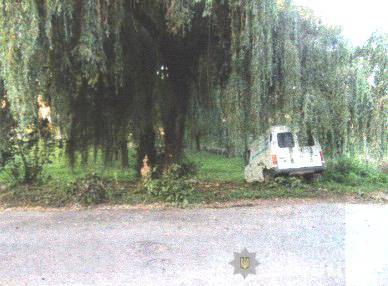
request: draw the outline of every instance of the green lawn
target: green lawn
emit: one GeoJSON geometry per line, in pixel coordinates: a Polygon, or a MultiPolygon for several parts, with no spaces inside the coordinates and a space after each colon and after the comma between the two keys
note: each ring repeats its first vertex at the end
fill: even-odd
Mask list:
{"type": "MultiPolygon", "coordinates": [[[[92,159],[87,165],[78,164],[72,169],[68,166],[66,156],[57,151],[51,158],[52,163],[45,165],[42,178],[44,182],[54,181],[66,184],[82,178],[93,173],[105,179],[121,182],[126,182],[135,180],[136,174],[134,168],[134,163],[135,154],[134,150],[130,150],[129,159],[130,157],[130,168],[126,169],[121,169],[119,162],[116,162],[114,166],[110,167],[104,166],[100,155],[95,163],[92,159]]],[[[194,163],[198,167],[198,172],[195,177],[199,180],[226,182],[244,182],[243,174],[244,166],[242,158],[228,158],[223,156],[201,152],[197,153],[193,152],[187,152],[186,156],[188,160],[194,163]]],[[[0,183],[9,184],[10,180],[9,175],[4,172],[0,172],[0,183]]]]}
{"type": "Polygon", "coordinates": [[[244,173],[244,161],[240,158],[227,158],[227,157],[218,155],[201,152],[197,153],[191,152],[187,154],[188,159],[193,162],[198,166],[198,174],[195,176],[200,180],[214,181],[229,182],[243,182],[244,180],[243,171],[244,173]]]}
{"type": "Polygon", "coordinates": [[[52,163],[45,166],[43,172],[45,181],[55,180],[60,181],[64,183],[72,182],[76,180],[84,177],[91,174],[95,174],[100,177],[108,180],[121,181],[119,182],[133,181],[136,175],[135,170],[132,166],[131,168],[125,169],[120,168],[119,164],[111,167],[105,167],[99,159],[97,162],[91,162],[86,165],[77,164],[72,170],[67,164],[65,160],[57,160],[52,163]]]}
{"type": "MultiPolygon", "coordinates": [[[[73,169],[69,167],[68,162],[63,150],[57,149],[50,157],[51,163],[44,165],[40,183],[49,184],[67,184],[83,178],[89,175],[94,174],[106,180],[120,182],[127,182],[135,180],[136,174],[134,167],[134,162],[135,150],[129,150],[130,168],[126,169],[121,168],[119,162],[115,162],[113,166],[109,167],[104,166],[101,156],[98,156],[96,161],[91,159],[89,163],[85,165],[78,163],[75,165],[73,169]]],[[[5,184],[7,185],[12,184],[12,179],[8,172],[4,170],[0,170],[0,184],[5,184]]],[[[92,152],[89,157],[93,159],[92,152]]]]}

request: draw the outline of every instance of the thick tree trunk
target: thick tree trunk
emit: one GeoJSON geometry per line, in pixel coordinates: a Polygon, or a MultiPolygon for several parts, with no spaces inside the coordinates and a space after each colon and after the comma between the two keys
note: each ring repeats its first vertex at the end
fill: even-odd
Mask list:
{"type": "Polygon", "coordinates": [[[139,140],[137,150],[137,167],[136,169],[139,176],[140,174],[141,169],[143,166],[143,161],[146,156],[148,157],[148,162],[151,166],[151,167],[155,166],[156,160],[155,139],[155,134],[153,130],[152,131],[152,126],[149,127],[147,131],[146,129],[142,135],[141,133],[139,140]]]}
{"type": "Polygon", "coordinates": [[[185,122],[184,115],[178,112],[174,111],[168,115],[168,118],[165,123],[165,165],[169,165],[172,163],[178,162],[181,160],[183,153],[184,124],[185,122]]]}
{"type": "Polygon", "coordinates": [[[129,168],[128,150],[128,142],[125,140],[123,140],[120,145],[121,160],[121,164],[123,168],[129,168]]]}
{"type": "Polygon", "coordinates": [[[165,138],[165,166],[168,166],[173,163],[179,162],[182,159],[184,143],[183,145],[185,124],[188,101],[190,91],[189,91],[187,78],[188,72],[186,67],[179,66],[186,63],[183,61],[174,67],[170,69],[170,74],[171,88],[169,105],[167,108],[167,112],[164,120],[165,138]]]}
{"type": "MultiPolygon", "coordinates": [[[[252,96],[252,73],[251,68],[252,58],[252,54],[253,36],[251,24],[248,26],[249,32],[249,45],[246,50],[244,55],[243,64],[243,78],[245,85],[243,92],[243,98],[242,98],[244,113],[244,124],[243,128],[244,136],[244,153],[243,155],[245,164],[247,165],[249,160],[248,154],[249,148],[248,144],[249,136],[251,129],[252,96]]],[[[251,12],[248,16],[250,20],[249,23],[253,23],[253,17],[251,12]]]]}
{"type": "Polygon", "coordinates": [[[69,49],[69,52],[73,50],[77,45],[81,37],[82,29],[83,14],[84,10],[83,1],[81,0],[75,0],[74,8],[72,17],[74,19],[72,27],[72,37],[69,49]]]}

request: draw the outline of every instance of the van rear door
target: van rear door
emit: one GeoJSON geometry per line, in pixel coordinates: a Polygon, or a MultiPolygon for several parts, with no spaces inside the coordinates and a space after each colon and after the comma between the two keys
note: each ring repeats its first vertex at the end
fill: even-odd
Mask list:
{"type": "Polygon", "coordinates": [[[322,166],[322,162],[320,153],[321,149],[317,146],[304,146],[300,147],[300,163],[301,167],[318,167],[322,166]]]}
{"type": "Polygon", "coordinates": [[[307,140],[308,141],[304,140],[299,136],[298,137],[298,142],[300,146],[300,167],[313,167],[322,166],[321,153],[320,155],[321,149],[320,144],[316,144],[316,139],[315,141],[312,137],[307,140]]]}
{"type": "Polygon", "coordinates": [[[295,142],[293,134],[290,132],[280,132],[276,134],[277,141],[277,145],[275,149],[277,158],[278,168],[281,169],[287,169],[296,168],[300,157],[299,153],[298,148],[295,148],[295,142]]]}

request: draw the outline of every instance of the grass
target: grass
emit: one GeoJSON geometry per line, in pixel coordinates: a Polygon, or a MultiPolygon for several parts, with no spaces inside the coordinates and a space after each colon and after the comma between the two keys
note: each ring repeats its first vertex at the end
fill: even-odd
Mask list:
{"type": "MultiPolygon", "coordinates": [[[[133,164],[127,169],[121,168],[119,162],[114,162],[114,166],[108,167],[104,166],[102,156],[97,156],[96,162],[92,160],[86,165],[79,163],[76,164],[73,169],[68,166],[65,155],[58,151],[51,156],[52,163],[45,165],[43,172],[43,179],[45,183],[52,181],[59,182],[65,184],[73,182],[86,177],[90,174],[95,174],[102,178],[110,181],[112,180],[118,182],[129,182],[135,180],[136,175],[134,167],[134,159],[129,161],[133,164]]],[[[135,152],[132,148],[129,152],[129,157],[134,158],[135,152]]],[[[91,153],[89,158],[93,158],[91,153]]]]}
{"type": "Polygon", "coordinates": [[[198,173],[196,176],[198,180],[225,182],[243,182],[244,180],[243,172],[244,168],[244,161],[240,158],[227,158],[223,156],[201,152],[197,153],[190,152],[187,156],[189,160],[195,163],[198,167],[198,173]]]}
{"type": "MultiPolygon", "coordinates": [[[[239,158],[227,158],[223,156],[199,152],[201,153],[187,152],[187,159],[192,162],[199,168],[192,181],[194,191],[189,194],[187,200],[192,204],[196,204],[258,199],[285,198],[302,198],[336,196],[342,196],[350,194],[364,198],[375,191],[388,193],[388,175],[381,172],[375,167],[367,165],[359,161],[345,157],[338,158],[328,162],[327,171],[322,179],[313,183],[308,183],[296,178],[279,177],[272,182],[266,184],[262,183],[248,184],[244,182],[243,172],[244,166],[243,160],[239,158]]],[[[112,204],[134,204],[159,202],[161,198],[151,197],[135,179],[134,162],[134,151],[130,150],[131,168],[123,169],[118,165],[105,167],[100,157],[94,162],[85,165],[77,164],[74,169],[69,168],[63,155],[59,151],[52,155],[52,163],[44,165],[42,180],[35,185],[9,187],[5,190],[0,190],[0,205],[15,206],[46,206],[57,207],[81,203],[94,204],[100,203],[95,198],[96,190],[102,193],[104,200],[100,202],[112,204]]],[[[10,183],[3,169],[0,173],[0,185],[10,183]]],[[[172,181],[168,188],[178,186],[178,182],[172,181]]]]}
{"type": "Polygon", "coordinates": [[[133,181],[136,174],[134,168],[123,169],[118,166],[106,167],[101,163],[97,162],[93,164],[89,164],[85,166],[79,164],[72,169],[67,166],[66,162],[57,161],[52,163],[45,166],[43,171],[45,183],[54,180],[65,184],[70,183],[83,178],[89,174],[93,173],[104,179],[109,180],[113,180],[119,182],[133,181]]]}

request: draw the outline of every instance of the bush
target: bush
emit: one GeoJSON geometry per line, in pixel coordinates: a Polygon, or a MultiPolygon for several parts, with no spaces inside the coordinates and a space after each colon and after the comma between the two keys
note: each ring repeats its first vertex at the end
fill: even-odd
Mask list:
{"type": "Polygon", "coordinates": [[[301,178],[292,176],[277,176],[279,177],[275,177],[269,184],[270,187],[275,188],[279,187],[280,186],[286,187],[292,189],[302,189],[306,188],[306,186],[303,182],[301,178]]]}
{"type": "MultiPolygon", "coordinates": [[[[176,178],[180,178],[192,176],[196,175],[198,172],[199,166],[194,162],[186,158],[185,158],[178,164],[174,164],[170,167],[168,171],[170,176],[175,176],[176,178]]],[[[162,158],[159,158],[159,161],[152,173],[152,178],[160,177],[164,176],[166,172],[164,163],[162,158]]]]}
{"type": "Polygon", "coordinates": [[[107,183],[95,174],[87,175],[84,179],[81,179],[73,183],[68,186],[67,191],[68,196],[71,196],[70,200],[76,203],[83,205],[92,205],[104,203],[108,201],[109,197],[109,188],[107,183]]]}
{"type": "Polygon", "coordinates": [[[365,163],[360,160],[353,158],[344,156],[328,161],[326,170],[324,174],[324,180],[334,182],[345,184],[354,185],[369,183],[380,183],[387,184],[387,175],[386,175],[379,171],[377,167],[365,163]]]}
{"type": "Polygon", "coordinates": [[[180,172],[179,176],[182,177],[189,176],[193,176],[197,174],[198,172],[198,166],[193,162],[187,159],[184,159],[182,163],[178,166],[180,166],[180,172]]]}
{"type": "MultiPolygon", "coordinates": [[[[33,183],[42,178],[42,173],[44,165],[50,162],[49,154],[52,145],[49,141],[41,140],[34,133],[30,133],[21,138],[17,138],[16,135],[10,139],[9,145],[7,147],[7,157],[2,156],[3,159],[0,164],[3,168],[3,174],[7,175],[7,180],[10,185],[23,184],[28,184],[33,183]]],[[[2,145],[3,149],[6,145],[2,145]]]]}
{"type": "Polygon", "coordinates": [[[173,164],[166,170],[160,178],[156,179],[149,178],[145,179],[143,185],[148,195],[152,197],[162,201],[176,204],[180,206],[185,206],[190,203],[192,198],[194,189],[190,182],[188,182],[187,177],[182,174],[185,174],[181,165],[173,164]]]}

